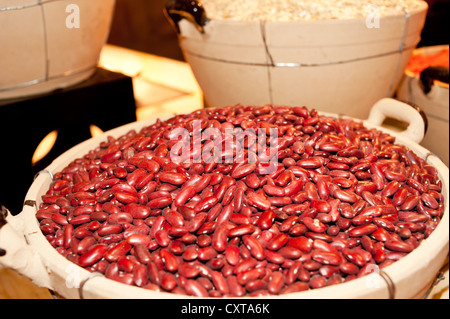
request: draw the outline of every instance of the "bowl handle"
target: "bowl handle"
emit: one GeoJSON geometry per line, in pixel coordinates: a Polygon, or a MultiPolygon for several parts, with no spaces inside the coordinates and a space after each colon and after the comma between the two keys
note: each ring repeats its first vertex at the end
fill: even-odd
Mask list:
{"type": "Polygon", "coordinates": [[[16,271],[22,275],[31,279],[37,286],[51,288],[49,274],[40,257],[27,243],[25,234],[26,224],[23,219],[22,213],[16,216],[12,216],[10,212],[5,207],[0,204],[0,267],[2,266],[16,271]]]}
{"type": "Polygon", "coordinates": [[[204,33],[204,27],[209,20],[206,15],[203,5],[199,1],[195,0],[169,0],[165,6],[164,12],[166,16],[176,30],[179,35],[180,33],[179,23],[182,19],[186,19],[195,25],[198,30],[202,33],[204,33]]]}
{"type": "Polygon", "coordinates": [[[408,123],[407,129],[397,134],[418,143],[422,142],[428,130],[428,119],[424,111],[419,107],[410,103],[391,98],[384,98],[374,104],[371,110],[367,121],[373,125],[382,126],[383,122],[388,118],[390,118],[408,123]]]}

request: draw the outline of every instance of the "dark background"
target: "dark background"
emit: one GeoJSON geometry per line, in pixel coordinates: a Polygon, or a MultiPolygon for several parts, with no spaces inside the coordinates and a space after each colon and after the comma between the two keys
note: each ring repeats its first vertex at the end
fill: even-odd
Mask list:
{"type": "Polygon", "coordinates": [[[181,50],[179,46],[176,32],[165,16],[163,10],[167,0],[116,0],[116,4],[115,13],[108,43],[132,49],[175,59],[180,60],[184,60],[181,50]]]}
{"type": "MultiPolygon", "coordinates": [[[[177,35],[163,13],[164,6],[167,0],[117,0],[115,14],[109,40],[109,43],[145,52],[154,54],[179,60],[184,60],[182,53],[178,44],[177,35]]],[[[448,44],[449,14],[449,0],[427,0],[430,7],[426,24],[422,36],[422,40],[419,46],[426,46],[442,44],[448,44]]]]}

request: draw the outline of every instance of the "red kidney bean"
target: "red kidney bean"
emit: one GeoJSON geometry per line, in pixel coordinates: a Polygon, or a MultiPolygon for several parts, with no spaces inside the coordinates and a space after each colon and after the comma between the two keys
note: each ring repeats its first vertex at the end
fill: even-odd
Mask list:
{"type": "Polygon", "coordinates": [[[214,231],[216,227],[217,222],[215,221],[208,221],[210,222],[205,222],[199,229],[199,230],[195,233],[199,235],[204,234],[208,234],[214,231]]]}
{"type": "Polygon", "coordinates": [[[187,293],[187,294],[198,297],[208,297],[209,295],[205,288],[196,281],[191,279],[187,279],[189,280],[186,280],[185,286],[184,288],[187,293]]]}
{"type": "Polygon", "coordinates": [[[323,200],[312,200],[309,207],[317,209],[319,213],[327,213],[331,211],[331,207],[329,203],[327,201],[323,200]]]}
{"type": "Polygon", "coordinates": [[[241,236],[253,233],[255,229],[256,228],[252,225],[241,225],[230,229],[227,234],[229,238],[230,237],[234,237],[241,236]]]}
{"type": "Polygon", "coordinates": [[[112,262],[118,261],[119,258],[126,255],[131,249],[133,247],[126,241],[124,241],[111,248],[104,254],[104,258],[109,261],[112,262]]]}
{"type": "Polygon", "coordinates": [[[255,267],[257,263],[256,259],[250,258],[249,258],[240,262],[233,268],[232,273],[236,275],[242,272],[244,272],[255,267]]]}
{"type": "Polygon", "coordinates": [[[397,240],[389,240],[385,242],[385,247],[390,250],[401,252],[409,253],[410,252],[415,248],[403,241],[397,240]]]}
{"type": "Polygon", "coordinates": [[[94,206],[90,205],[86,206],[79,206],[74,209],[73,214],[75,216],[85,215],[89,215],[93,213],[94,211],[94,206]]]}
{"type": "Polygon", "coordinates": [[[198,258],[198,247],[195,245],[189,245],[191,246],[187,246],[182,256],[184,260],[188,261],[192,261],[198,258]]]}
{"type": "Polygon", "coordinates": [[[88,236],[81,239],[77,244],[73,245],[74,241],[72,241],[72,248],[73,252],[78,254],[81,255],[87,252],[91,247],[97,243],[97,242],[95,238],[91,236],[88,236]]]}
{"type": "Polygon", "coordinates": [[[439,205],[439,204],[435,198],[429,193],[422,193],[421,195],[421,199],[424,204],[432,209],[438,209],[439,205]]]}
{"type": "Polygon", "coordinates": [[[70,220],[70,224],[76,226],[88,223],[91,221],[90,215],[79,215],[75,217],[74,217],[70,220]]]}
{"type": "Polygon", "coordinates": [[[232,172],[231,177],[235,179],[239,179],[244,177],[254,172],[256,168],[256,164],[254,163],[248,163],[250,164],[245,164],[239,167],[232,172]]]}
{"type": "Polygon", "coordinates": [[[171,226],[176,227],[180,227],[184,226],[184,221],[185,223],[183,216],[178,212],[174,210],[169,209],[162,213],[165,219],[171,226]]]}
{"type": "Polygon", "coordinates": [[[272,226],[275,219],[275,213],[271,210],[267,210],[259,216],[257,224],[259,228],[263,230],[268,229],[272,226]]]}
{"type": "Polygon", "coordinates": [[[306,217],[304,218],[303,219],[303,224],[310,230],[317,233],[322,233],[326,231],[328,227],[327,225],[323,224],[320,220],[311,218],[312,217],[306,217]]]}
{"type": "Polygon", "coordinates": [[[405,199],[405,200],[400,207],[401,210],[405,211],[409,211],[416,207],[418,204],[420,200],[420,196],[416,195],[414,195],[405,199]]]}
{"type": "Polygon", "coordinates": [[[229,287],[227,281],[223,275],[219,272],[217,271],[213,271],[212,274],[212,280],[214,285],[218,291],[224,295],[228,294],[229,292],[229,287]]]}
{"type": "Polygon", "coordinates": [[[134,246],[134,254],[139,262],[146,265],[148,264],[152,261],[152,257],[148,249],[146,244],[133,244],[134,246]]]}
{"type": "Polygon", "coordinates": [[[137,233],[131,235],[126,238],[127,242],[132,245],[149,245],[151,241],[151,238],[146,234],[141,234],[137,233]]]}
{"type": "Polygon", "coordinates": [[[275,295],[279,294],[285,283],[285,277],[282,272],[273,272],[272,274],[272,278],[268,285],[267,290],[268,288],[269,293],[275,295]]]}
{"type": "Polygon", "coordinates": [[[282,289],[281,294],[285,294],[299,292],[305,291],[309,289],[309,287],[307,283],[301,282],[295,282],[289,286],[282,289]]]}
{"type": "Polygon", "coordinates": [[[253,192],[253,193],[248,194],[247,197],[248,204],[262,210],[269,210],[271,206],[270,202],[269,202],[265,196],[253,192]]]}
{"type": "Polygon", "coordinates": [[[359,267],[355,264],[351,262],[344,262],[340,264],[339,268],[344,274],[349,275],[355,275],[359,273],[359,267]]]}
{"type": "Polygon", "coordinates": [[[108,216],[106,221],[110,224],[118,224],[131,223],[133,220],[133,216],[130,214],[125,212],[121,212],[119,213],[113,214],[108,216]]]}
{"type": "Polygon", "coordinates": [[[275,264],[282,264],[285,262],[285,258],[279,253],[274,251],[269,250],[265,250],[265,258],[266,258],[268,262],[275,264]]]}
{"type": "Polygon", "coordinates": [[[186,229],[191,233],[193,233],[197,231],[203,224],[206,221],[207,215],[206,213],[197,213],[192,219],[186,223],[186,229]]]}
{"type": "Polygon", "coordinates": [[[197,277],[199,273],[199,269],[193,265],[189,263],[185,262],[181,262],[183,263],[179,264],[178,269],[179,274],[187,278],[193,278],[197,277]]]}
{"type": "Polygon", "coordinates": [[[87,252],[83,254],[78,258],[78,262],[81,267],[87,267],[92,265],[99,261],[103,257],[107,250],[107,245],[102,244],[99,244],[92,246],[87,252]]]}
{"type": "Polygon", "coordinates": [[[210,196],[201,200],[195,205],[194,210],[197,213],[207,211],[217,204],[219,201],[220,200],[216,197],[214,196],[210,196]]]}
{"type": "Polygon", "coordinates": [[[178,269],[178,263],[176,258],[169,250],[165,249],[161,249],[160,251],[160,255],[162,260],[164,264],[165,270],[169,271],[170,272],[176,272],[178,269]]]}
{"type": "Polygon", "coordinates": [[[153,209],[160,209],[169,206],[173,201],[172,197],[170,196],[166,196],[164,197],[156,198],[149,201],[147,205],[149,207],[153,209]]]}
{"type": "Polygon", "coordinates": [[[168,247],[169,251],[175,255],[182,255],[185,250],[186,245],[180,240],[176,239],[170,243],[168,247]]]}
{"type": "Polygon", "coordinates": [[[53,213],[52,215],[51,213],[51,219],[56,223],[60,225],[64,226],[69,224],[69,220],[68,222],[67,217],[61,214],[57,213],[53,213]]]}
{"type": "Polygon", "coordinates": [[[299,249],[292,247],[285,246],[285,247],[280,248],[277,252],[282,256],[285,258],[292,259],[296,259],[301,257],[302,253],[303,252],[299,249]]]}
{"type": "Polygon", "coordinates": [[[244,286],[249,282],[258,279],[262,278],[263,272],[262,273],[263,269],[261,268],[252,268],[252,269],[242,272],[237,275],[237,280],[240,285],[244,286]]]}
{"type": "Polygon", "coordinates": [[[351,203],[355,203],[358,201],[359,197],[354,193],[350,191],[339,190],[335,190],[337,191],[334,191],[333,196],[337,199],[342,200],[340,201],[351,203]]]}
{"type": "Polygon", "coordinates": [[[119,193],[115,193],[115,198],[120,202],[124,204],[137,203],[139,202],[139,200],[137,196],[133,195],[123,192],[117,192],[119,193]]]}
{"type": "Polygon", "coordinates": [[[225,224],[220,224],[216,229],[212,237],[211,246],[218,252],[222,252],[226,250],[227,246],[228,232],[230,228],[230,226],[229,225],[224,223],[225,224]]]}
{"type": "Polygon", "coordinates": [[[298,193],[303,187],[303,182],[300,180],[294,180],[284,187],[284,195],[289,197],[294,195],[298,193]]]}
{"type": "Polygon", "coordinates": [[[159,229],[155,234],[155,239],[159,246],[160,245],[162,247],[166,247],[168,246],[170,242],[170,238],[166,230],[164,229],[159,229]]]}
{"type": "Polygon", "coordinates": [[[129,213],[133,218],[138,219],[144,219],[149,216],[151,211],[149,207],[137,204],[138,203],[132,203],[125,205],[122,209],[125,213],[129,213]]]}
{"type": "Polygon", "coordinates": [[[278,250],[286,244],[289,240],[289,236],[284,233],[281,233],[273,238],[266,246],[267,249],[272,250],[278,250]]]}
{"type": "Polygon", "coordinates": [[[378,241],[383,242],[387,241],[390,237],[390,233],[384,228],[382,228],[380,227],[370,234],[370,238],[371,237],[378,241]]]}
{"type": "Polygon", "coordinates": [[[202,261],[207,261],[212,259],[216,257],[218,253],[217,252],[213,247],[209,246],[208,247],[198,248],[197,251],[198,254],[197,259],[201,260],[202,261]]]}
{"type": "Polygon", "coordinates": [[[362,255],[357,251],[353,249],[345,248],[342,251],[343,254],[346,259],[352,263],[359,267],[363,267],[366,263],[366,261],[362,255]]]}
{"type": "Polygon", "coordinates": [[[238,264],[238,263],[240,259],[239,254],[240,256],[240,251],[238,247],[233,245],[230,245],[226,247],[225,252],[225,257],[227,261],[229,264],[234,266],[234,265],[238,264]]]}
{"type": "Polygon", "coordinates": [[[161,182],[168,183],[176,185],[180,185],[187,181],[188,178],[183,174],[179,173],[167,172],[163,172],[159,174],[159,179],[161,182]]]}
{"type": "Polygon", "coordinates": [[[159,286],[161,283],[161,279],[162,281],[161,275],[155,263],[153,262],[149,262],[147,265],[147,271],[149,280],[153,283],[159,286]]]}
{"type": "Polygon", "coordinates": [[[232,296],[239,297],[243,297],[245,294],[246,293],[245,288],[241,287],[243,286],[239,284],[237,280],[237,277],[233,275],[229,275],[231,276],[226,277],[226,279],[229,289],[229,291],[232,296]]]}
{"type": "Polygon", "coordinates": [[[312,249],[313,245],[313,240],[310,239],[302,236],[300,237],[296,237],[292,238],[288,241],[286,245],[289,247],[293,247],[305,253],[309,253],[312,249]]]}
{"type": "Polygon", "coordinates": [[[407,178],[404,174],[389,170],[385,170],[384,172],[385,176],[387,179],[392,181],[392,180],[400,182],[404,182],[407,178]]]}
{"type": "Polygon", "coordinates": [[[285,195],[285,189],[281,187],[276,186],[266,184],[268,185],[264,185],[263,188],[267,195],[272,196],[278,196],[280,197],[285,195]]]}
{"type": "Polygon", "coordinates": [[[242,237],[243,243],[247,246],[250,251],[252,256],[258,260],[262,260],[265,256],[264,249],[257,239],[256,238],[249,235],[245,235],[243,236],[242,237]]]}
{"type": "Polygon", "coordinates": [[[322,264],[331,265],[335,265],[335,266],[339,265],[342,261],[342,259],[338,253],[337,252],[333,252],[320,250],[313,250],[311,257],[314,260],[322,264]]]}
{"type": "Polygon", "coordinates": [[[147,285],[148,283],[148,278],[147,269],[144,265],[140,264],[139,264],[135,266],[133,270],[133,280],[135,285],[139,287],[142,287],[147,285]]]}
{"type": "Polygon", "coordinates": [[[178,206],[182,206],[183,205],[196,194],[195,187],[191,186],[190,186],[183,188],[181,192],[179,193],[175,199],[174,203],[178,206]]]}
{"type": "Polygon", "coordinates": [[[177,281],[175,275],[174,275],[171,273],[163,273],[161,277],[161,279],[160,283],[161,287],[167,291],[172,291],[176,286],[177,288],[177,281]]]}
{"type": "Polygon", "coordinates": [[[247,216],[239,213],[234,213],[230,215],[230,219],[229,220],[233,223],[237,225],[248,224],[252,223],[250,217],[247,216]]]}
{"type": "Polygon", "coordinates": [[[367,224],[365,225],[359,226],[351,229],[348,231],[348,235],[351,237],[360,237],[372,234],[372,233],[378,229],[379,228],[375,225],[371,224],[367,224]]]}
{"type": "Polygon", "coordinates": [[[104,224],[97,230],[97,234],[100,236],[105,236],[113,234],[117,234],[123,231],[123,226],[119,224],[104,224]]]}

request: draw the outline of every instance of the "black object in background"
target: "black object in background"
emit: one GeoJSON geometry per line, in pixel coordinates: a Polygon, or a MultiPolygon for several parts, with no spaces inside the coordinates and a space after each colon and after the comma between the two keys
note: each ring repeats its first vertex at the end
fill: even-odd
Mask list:
{"type": "Polygon", "coordinates": [[[32,183],[35,175],[50,164],[54,159],[70,148],[86,140],[91,138],[90,125],[95,125],[105,131],[136,121],[136,108],[131,77],[99,68],[91,78],[74,86],[47,94],[25,99],[9,100],[0,101],[0,202],[14,215],[21,213],[26,194],[32,183]],[[54,130],[58,130],[58,137],[52,150],[39,162],[33,166],[32,159],[34,152],[44,137],[54,130]]]}

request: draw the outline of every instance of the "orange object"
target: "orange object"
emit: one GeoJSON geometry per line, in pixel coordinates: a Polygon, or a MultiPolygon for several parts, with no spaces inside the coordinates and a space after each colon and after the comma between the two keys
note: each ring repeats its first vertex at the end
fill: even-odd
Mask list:
{"type": "Polygon", "coordinates": [[[406,69],[411,72],[415,75],[419,75],[425,69],[431,66],[438,66],[449,67],[449,49],[444,49],[440,51],[432,54],[428,54],[420,53],[413,55],[406,69]]]}

